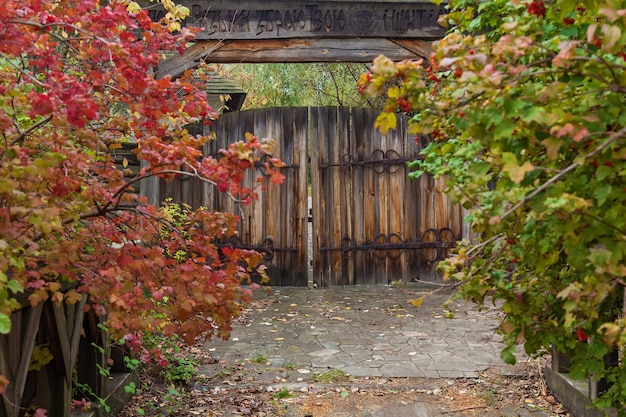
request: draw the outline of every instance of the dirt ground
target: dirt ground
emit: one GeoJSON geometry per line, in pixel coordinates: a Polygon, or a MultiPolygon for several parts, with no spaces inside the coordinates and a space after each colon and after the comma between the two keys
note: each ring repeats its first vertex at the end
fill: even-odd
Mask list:
{"type": "MultiPolygon", "coordinates": [[[[121,417],[148,416],[195,416],[218,417],[250,416],[259,417],[335,417],[408,415],[415,416],[548,416],[570,417],[551,394],[540,375],[546,359],[539,359],[510,367],[509,375],[505,376],[497,369],[484,371],[479,378],[454,379],[387,378],[351,378],[345,375],[336,375],[324,381],[313,378],[290,378],[286,369],[269,368],[267,363],[257,363],[249,360],[236,364],[227,364],[212,378],[195,378],[187,385],[166,385],[152,372],[142,373],[140,383],[142,389],[118,416],[121,417]]],[[[195,355],[199,363],[209,363],[215,360],[199,349],[190,348],[189,354],[195,355]]]]}

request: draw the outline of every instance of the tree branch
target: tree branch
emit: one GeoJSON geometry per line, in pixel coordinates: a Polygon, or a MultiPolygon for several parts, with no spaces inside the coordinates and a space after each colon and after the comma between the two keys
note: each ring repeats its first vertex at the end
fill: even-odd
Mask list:
{"type": "Polygon", "coordinates": [[[40,127],[52,120],[52,115],[49,116],[32,125],[27,129],[24,131],[20,132],[18,136],[13,140],[11,141],[9,146],[11,146],[23,141],[23,139],[31,133],[40,127]]]}
{"type": "MultiPolygon", "coordinates": [[[[536,196],[547,189],[551,185],[556,182],[568,173],[572,171],[582,164],[578,162],[575,162],[570,165],[551,178],[503,214],[499,217],[503,219],[507,217],[518,209],[523,206],[536,196]]],[[[585,159],[589,158],[597,154],[619,139],[626,135],[626,127],[624,127],[618,131],[611,134],[607,140],[591,152],[585,156],[585,159]]]]}

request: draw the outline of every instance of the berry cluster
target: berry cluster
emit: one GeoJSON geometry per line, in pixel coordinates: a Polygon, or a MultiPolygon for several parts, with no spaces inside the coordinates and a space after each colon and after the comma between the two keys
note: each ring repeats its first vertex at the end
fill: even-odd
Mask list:
{"type": "Polygon", "coordinates": [[[545,16],[546,12],[546,9],[543,0],[532,0],[531,2],[527,4],[527,10],[529,14],[532,14],[538,16],[536,17],[541,17],[545,16]]]}

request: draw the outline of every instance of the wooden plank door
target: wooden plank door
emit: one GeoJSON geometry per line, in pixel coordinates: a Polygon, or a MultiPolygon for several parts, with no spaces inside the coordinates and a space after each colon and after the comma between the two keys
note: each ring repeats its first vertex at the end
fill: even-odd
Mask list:
{"type": "MultiPolygon", "coordinates": [[[[204,186],[203,204],[210,209],[233,213],[240,215],[239,237],[231,242],[235,246],[257,249],[264,254],[271,285],[280,286],[307,286],[307,185],[308,157],[307,152],[308,108],[283,108],[259,109],[223,114],[210,128],[216,135],[216,140],[207,144],[206,153],[215,155],[230,143],[244,139],[245,132],[250,132],[261,138],[270,138],[275,141],[274,156],[279,157],[287,166],[281,169],[286,179],[282,185],[270,184],[259,200],[248,206],[241,206],[209,185],[204,186]]],[[[260,165],[254,172],[249,172],[246,181],[251,185],[254,178],[263,174],[263,169],[260,165]]]]}
{"type": "Polygon", "coordinates": [[[446,255],[446,251],[461,234],[462,221],[460,207],[452,205],[443,188],[443,182],[425,175],[418,181],[409,180],[406,162],[419,157],[420,146],[406,133],[407,118],[399,114],[397,128],[382,136],[374,127],[377,111],[371,109],[320,107],[311,109],[311,156],[313,211],[313,279],[320,286],[355,285],[386,285],[394,281],[408,282],[417,280],[434,281],[439,279],[435,269],[436,261],[446,255]]]}

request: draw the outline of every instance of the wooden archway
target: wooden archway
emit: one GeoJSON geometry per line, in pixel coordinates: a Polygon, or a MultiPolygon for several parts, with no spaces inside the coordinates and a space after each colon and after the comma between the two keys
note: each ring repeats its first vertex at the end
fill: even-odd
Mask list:
{"type": "MultiPolygon", "coordinates": [[[[181,56],[175,56],[162,61],[157,70],[157,77],[168,75],[174,77],[206,60],[212,63],[275,63],[342,62],[370,63],[378,55],[383,54],[394,60],[411,59],[418,57],[428,57],[431,51],[430,41],[441,38],[446,31],[438,23],[438,19],[444,12],[444,5],[438,6],[428,0],[406,1],[386,1],[352,0],[334,1],[320,0],[309,2],[298,0],[241,1],[223,0],[181,0],[178,2],[190,9],[190,16],[182,23],[188,27],[196,27],[201,29],[193,45],[181,56]]],[[[154,19],[160,18],[164,12],[162,8],[146,0],[142,3],[154,19]]]]}

